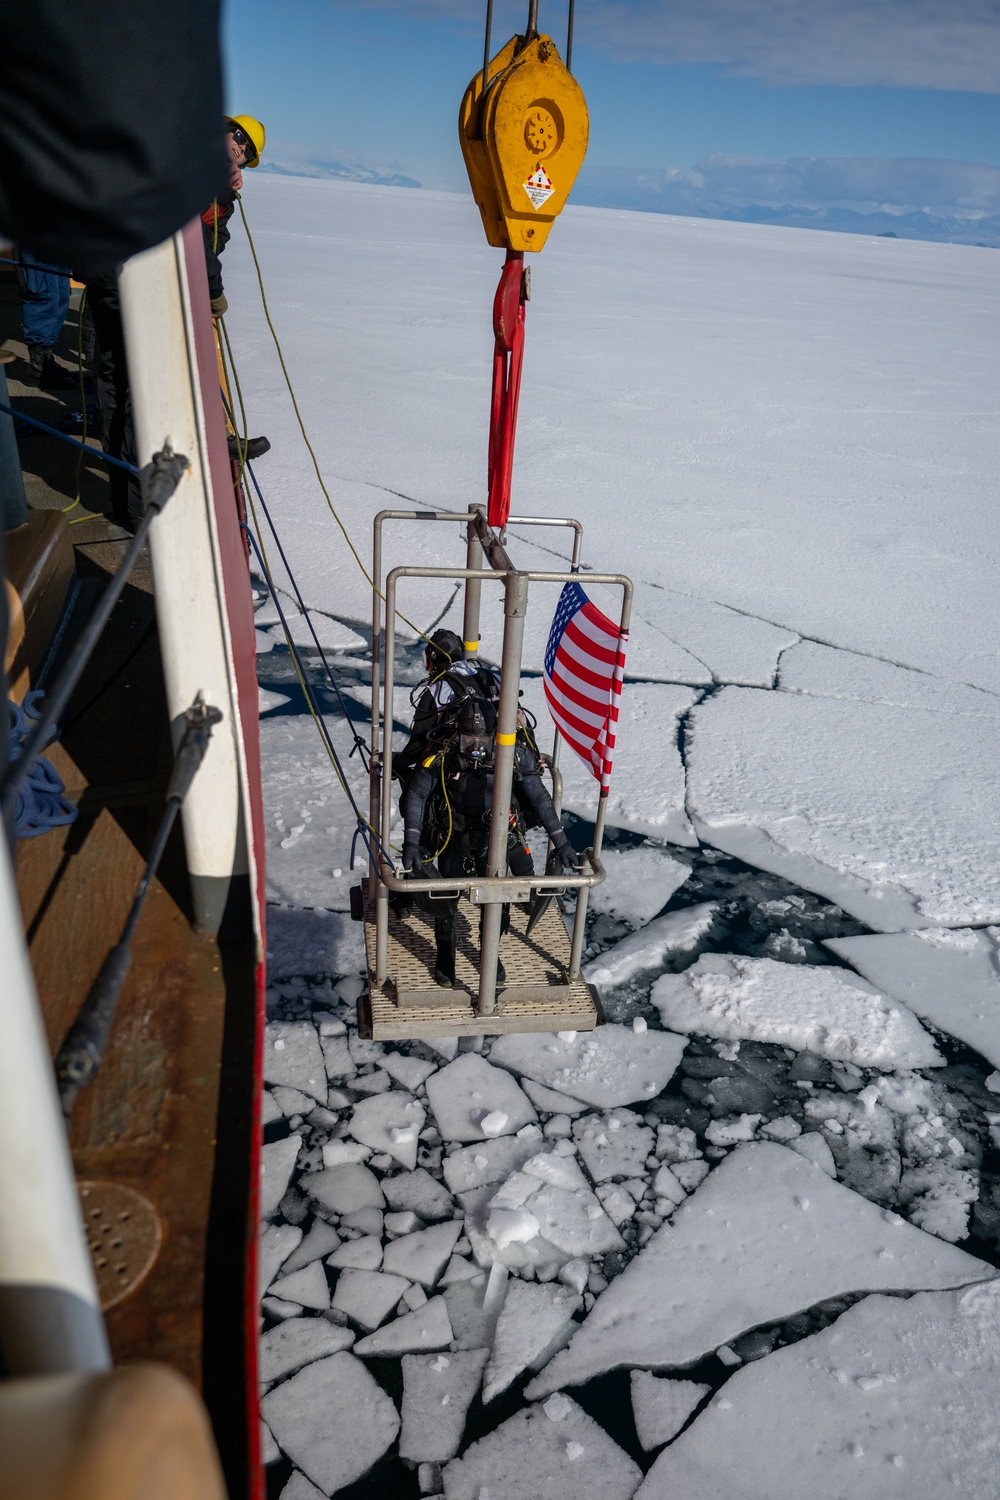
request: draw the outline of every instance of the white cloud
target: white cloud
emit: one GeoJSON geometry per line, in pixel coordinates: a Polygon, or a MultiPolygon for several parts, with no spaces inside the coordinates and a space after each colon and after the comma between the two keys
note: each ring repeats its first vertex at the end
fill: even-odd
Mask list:
{"type": "MultiPolygon", "coordinates": [[[[584,0],[577,8],[578,38],[620,60],[715,64],[735,73],[780,83],[919,88],[1000,93],[1000,0],[584,0]]],[[[375,7],[482,25],[483,8],[466,0],[368,0],[375,7]]],[[[522,25],[527,6],[503,2],[497,6],[495,37],[522,25]]],[[[560,40],[565,22],[565,4],[542,0],[540,22],[560,40]]]]}

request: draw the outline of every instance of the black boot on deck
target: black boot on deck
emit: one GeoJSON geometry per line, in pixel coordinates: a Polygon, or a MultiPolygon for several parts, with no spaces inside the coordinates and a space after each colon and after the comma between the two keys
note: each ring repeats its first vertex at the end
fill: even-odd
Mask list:
{"type": "Polygon", "coordinates": [[[264,436],[246,438],[245,445],[242,439],[234,435],[228,435],[228,445],[230,458],[236,462],[254,461],[268,452],[271,446],[268,439],[264,436]]]}
{"type": "Polygon", "coordinates": [[[79,376],[75,377],[58,365],[53,355],[51,346],[39,345],[28,345],[29,370],[23,384],[44,389],[70,389],[79,384],[79,376]]]}
{"type": "Polygon", "coordinates": [[[456,975],[455,960],[455,947],[453,934],[446,937],[438,937],[436,946],[435,981],[440,988],[454,988],[456,975]]]}

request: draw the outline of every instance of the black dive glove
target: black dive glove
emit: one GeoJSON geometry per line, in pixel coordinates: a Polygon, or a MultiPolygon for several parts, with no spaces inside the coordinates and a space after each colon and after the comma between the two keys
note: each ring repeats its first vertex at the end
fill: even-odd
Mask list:
{"type": "Polygon", "coordinates": [[[565,832],[560,829],[552,838],[553,850],[558,857],[564,873],[579,873],[581,866],[580,859],[570,842],[565,832]]]}
{"type": "Polygon", "coordinates": [[[418,875],[422,874],[422,861],[419,844],[411,839],[404,838],[402,856],[404,868],[408,873],[418,875]]]}

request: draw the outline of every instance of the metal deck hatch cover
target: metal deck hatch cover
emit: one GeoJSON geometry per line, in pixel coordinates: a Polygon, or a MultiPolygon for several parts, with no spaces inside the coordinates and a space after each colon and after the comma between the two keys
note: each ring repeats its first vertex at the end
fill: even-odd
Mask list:
{"type": "Polygon", "coordinates": [[[140,1285],[155,1263],[163,1238],[162,1224],[153,1204],[144,1196],[133,1189],[106,1179],[80,1181],[78,1185],[87,1240],[94,1266],[102,1310],[107,1310],[121,1302],[140,1285]]]}

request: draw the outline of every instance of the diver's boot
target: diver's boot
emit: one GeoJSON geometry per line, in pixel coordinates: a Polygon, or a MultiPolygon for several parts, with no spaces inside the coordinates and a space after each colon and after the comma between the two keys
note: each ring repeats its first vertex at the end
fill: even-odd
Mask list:
{"type": "Polygon", "coordinates": [[[436,957],[434,977],[437,985],[446,989],[454,987],[456,976],[456,964],[454,934],[450,933],[446,935],[438,934],[436,940],[436,957]]]}
{"type": "Polygon", "coordinates": [[[231,433],[228,437],[228,449],[231,460],[238,462],[254,461],[270,451],[270,442],[266,436],[251,437],[246,439],[245,444],[243,439],[231,433]]]}

